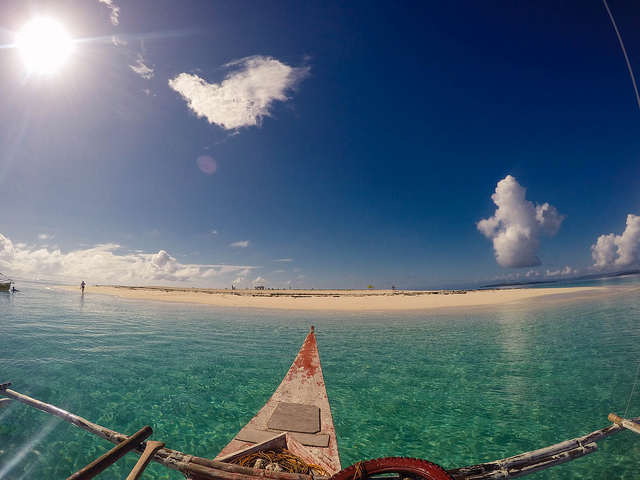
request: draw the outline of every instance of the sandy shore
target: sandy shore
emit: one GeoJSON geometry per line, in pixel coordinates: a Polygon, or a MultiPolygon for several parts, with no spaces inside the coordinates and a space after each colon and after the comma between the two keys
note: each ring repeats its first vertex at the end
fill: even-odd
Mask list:
{"type": "MultiPolygon", "coordinates": [[[[427,310],[437,308],[467,307],[499,305],[521,302],[541,302],[558,301],[580,297],[590,297],[615,293],[614,289],[603,287],[548,288],[519,288],[507,289],[443,291],[361,290],[241,290],[159,287],[101,286],[86,286],[85,294],[104,294],[116,296],[125,299],[133,299],[202,304],[229,307],[250,307],[295,310],[373,311],[380,310],[427,310]]],[[[81,292],[78,286],[64,286],[59,288],[81,292]]]]}

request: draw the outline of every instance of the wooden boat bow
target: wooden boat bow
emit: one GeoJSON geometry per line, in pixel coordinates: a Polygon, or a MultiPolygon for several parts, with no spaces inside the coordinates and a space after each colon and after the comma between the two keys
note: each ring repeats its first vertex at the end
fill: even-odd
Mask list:
{"type": "Polygon", "coordinates": [[[280,442],[286,441],[289,449],[306,460],[318,464],[330,475],[337,473],[341,468],[336,434],[329,401],[321,366],[317,343],[313,326],[300,349],[293,363],[277,389],[263,407],[218,455],[215,460],[230,461],[242,454],[251,452],[256,446],[259,450],[264,443],[286,434],[280,442]]]}

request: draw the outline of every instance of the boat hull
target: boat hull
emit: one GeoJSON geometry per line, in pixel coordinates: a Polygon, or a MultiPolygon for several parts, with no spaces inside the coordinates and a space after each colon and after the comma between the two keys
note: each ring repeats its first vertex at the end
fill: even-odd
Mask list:
{"type": "Polygon", "coordinates": [[[337,473],[341,468],[336,434],[329,401],[321,367],[315,335],[312,327],[291,367],[272,396],[262,408],[220,453],[214,460],[225,462],[234,461],[240,454],[257,450],[268,450],[270,442],[278,442],[285,448],[310,463],[321,466],[330,475],[337,473]]]}

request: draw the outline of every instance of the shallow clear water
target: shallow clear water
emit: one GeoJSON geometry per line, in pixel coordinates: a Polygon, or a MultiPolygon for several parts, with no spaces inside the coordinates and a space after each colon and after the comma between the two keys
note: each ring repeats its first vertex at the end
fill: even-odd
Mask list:
{"type": "MultiPolygon", "coordinates": [[[[165,441],[169,448],[200,456],[213,457],[267,400],[289,367],[311,324],[315,326],[344,468],[359,460],[384,456],[411,456],[424,458],[450,468],[498,459],[573,438],[606,426],[608,412],[625,412],[640,360],[640,295],[638,290],[597,298],[560,302],[545,306],[535,302],[498,307],[422,313],[327,313],[232,309],[121,300],[105,296],[55,290],[24,284],[18,294],[0,294],[0,382],[11,381],[13,389],[68,410],[98,424],[130,434],[147,424],[154,428],[154,439],[165,441]]],[[[0,411],[0,479],[63,479],[112,447],[110,443],[29,407],[14,402],[0,411]]],[[[640,438],[627,431],[600,442],[598,453],[526,478],[534,479],[640,478],[640,438]]],[[[131,453],[97,478],[124,479],[138,458],[131,453]]],[[[152,463],[144,477],[180,479],[183,475],[152,463]]],[[[631,399],[628,416],[640,416],[640,385],[631,399]]],[[[625,283],[639,282],[634,276],[625,283]]]]}

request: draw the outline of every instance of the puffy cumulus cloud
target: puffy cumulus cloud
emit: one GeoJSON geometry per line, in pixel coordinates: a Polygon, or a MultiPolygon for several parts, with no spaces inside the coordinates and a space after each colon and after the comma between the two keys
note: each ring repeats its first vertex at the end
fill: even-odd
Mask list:
{"type": "Polygon", "coordinates": [[[111,243],[63,253],[60,249],[20,244],[16,244],[0,233],[0,269],[3,273],[26,278],[35,278],[62,282],[69,281],[75,282],[79,279],[84,279],[93,283],[149,285],[153,282],[176,283],[186,283],[207,285],[213,280],[226,283],[232,278],[239,276],[247,276],[256,266],[212,265],[183,264],[163,250],[152,254],[139,252],[129,253],[118,253],[123,250],[120,245],[111,243]]]}
{"type": "Polygon", "coordinates": [[[596,268],[625,267],[640,264],[640,216],[629,214],[626,221],[626,227],[622,235],[616,235],[612,233],[607,235],[602,235],[597,239],[596,244],[591,246],[592,254],[596,268]]]}
{"type": "Polygon", "coordinates": [[[529,201],[525,199],[526,189],[520,185],[513,176],[509,175],[498,183],[495,192],[491,197],[497,207],[494,216],[482,220],[477,223],[478,230],[492,241],[496,259],[499,265],[503,267],[517,268],[539,266],[541,262],[537,254],[540,244],[540,237],[544,234],[552,236],[556,234],[564,220],[564,216],[559,215],[556,208],[547,203],[535,206],[529,201]]]}
{"type": "Polygon", "coordinates": [[[14,263],[16,255],[16,248],[12,242],[6,237],[0,234],[0,265],[2,268],[6,268],[10,266],[14,263]]]}
{"type": "Polygon", "coordinates": [[[290,67],[271,57],[253,56],[228,64],[224,67],[232,70],[220,84],[208,83],[196,75],[182,73],[169,81],[169,86],[181,95],[186,101],[188,106],[197,116],[206,118],[209,123],[213,123],[227,130],[234,130],[242,127],[259,126],[265,116],[270,116],[274,102],[288,100],[287,93],[309,74],[309,67],[290,67]]]}

